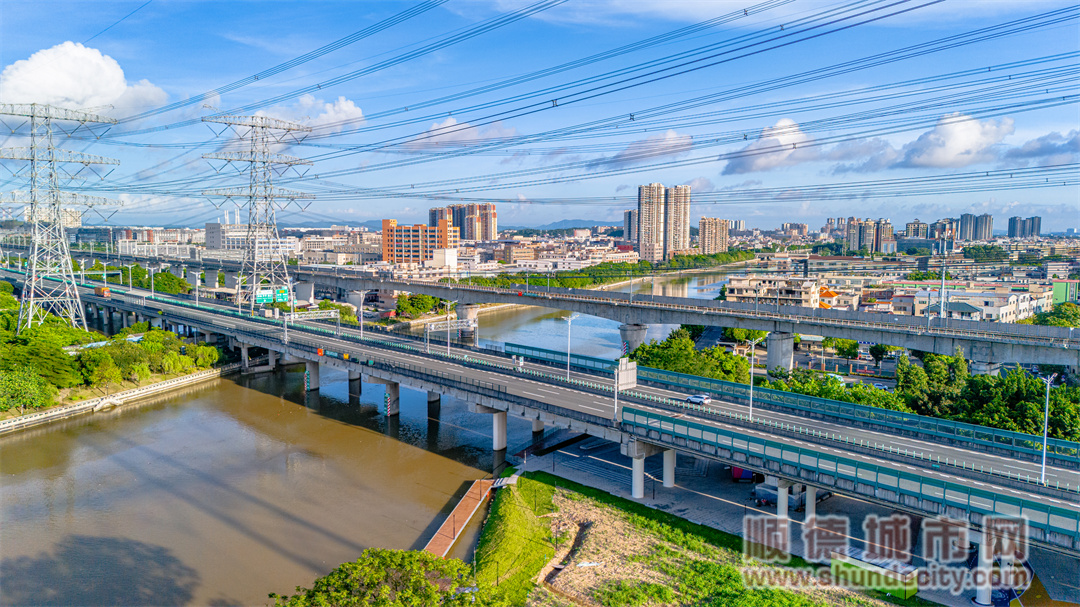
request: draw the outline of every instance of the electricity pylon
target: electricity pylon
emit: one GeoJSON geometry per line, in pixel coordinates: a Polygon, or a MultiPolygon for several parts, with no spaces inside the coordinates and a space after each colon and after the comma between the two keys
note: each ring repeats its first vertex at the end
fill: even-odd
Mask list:
{"type": "MultiPolygon", "coordinates": [[[[61,172],[65,179],[78,177],[62,169],[61,165],[69,163],[82,164],[84,169],[92,165],[118,165],[119,160],[59,149],[53,145],[54,121],[74,122],[76,126],[66,131],[58,126],[54,128],[68,134],[90,123],[116,123],[114,119],[86,112],[33,103],[29,104],[0,104],[0,115],[19,117],[29,125],[29,147],[0,148],[0,160],[27,160],[29,191],[16,191],[0,196],[0,203],[26,205],[26,220],[32,224],[32,240],[28,267],[19,314],[17,331],[21,332],[35,323],[41,324],[49,312],[67,320],[72,326],[86,328],[84,313],[74,276],[64,223],[80,216],[73,206],[93,207],[118,202],[104,198],[62,191],[60,187],[61,172]]],[[[26,171],[12,170],[13,175],[20,176],[26,171]]],[[[19,131],[11,128],[13,135],[19,131]]]]}
{"type": "Polygon", "coordinates": [[[256,303],[290,302],[293,298],[287,267],[287,255],[277,230],[276,210],[301,199],[313,199],[314,195],[273,186],[274,172],[281,173],[293,167],[312,164],[309,161],[271,151],[271,146],[286,144],[288,139],[298,142],[297,133],[310,132],[310,127],[263,116],[235,116],[223,115],[204,117],[202,121],[227,125],[233,129],[246,145],[244,150],[204,154],[203,158],[223,161],[228,164],[246,163],[246,168],[237,170],[249,173],[249,186],[243,187],[206,190],[203,195],[246,200],[248,220],[241,277],[248,279],[237,286],[237,306],[241,311],[246,306],[252,313],[256,303]]]}

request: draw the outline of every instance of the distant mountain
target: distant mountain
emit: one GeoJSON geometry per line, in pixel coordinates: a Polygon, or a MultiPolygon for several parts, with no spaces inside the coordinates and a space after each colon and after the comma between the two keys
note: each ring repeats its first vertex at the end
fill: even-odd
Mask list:
{"type": "Polygon", "coordinates": [[[591,228],[597,226],[623,226],[622,221],[614,222],[601,220],[585,219],[567,219],[551,223],[538,226],[500,226],[500,229],[526,229],[549,230],[560,229],[583,228],[591,228]]]}

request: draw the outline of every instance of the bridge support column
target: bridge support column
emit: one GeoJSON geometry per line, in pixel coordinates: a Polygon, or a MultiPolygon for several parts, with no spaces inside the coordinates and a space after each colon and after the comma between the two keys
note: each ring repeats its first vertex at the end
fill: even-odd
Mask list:
{"type": "Polygon", "coordinates": [[[777,514],[778,518],[789,518],[789,488],[794,484],[790,481],[780,480],[778,478],[777,487],[777,514]]]}
{"type": "Polygon", "coordinates": [[[544,424],[542,420],[538,419],[534,419],[532,422],[532,433],[539,433],[544,431],[544,424]]]}
{"type": "Polygon", "coordinates": [[[268,350],[268,366],[270,371],[273,372],[276,368],[278,353],[272,350],[268,350]]]}
{"type": "Polygon", "coordinates": [[[507,413],[504,411],[498,411],[493,416],[493,451],[504,451],[507,447],[507,413]]]}
{"type": "Polygon", "coordinates": [[[241,354],[242,370],[246,371],[249,367],[249,346],[246,344],[241,344],[240,346],[241,354]]]}
{"type": "Polygon", "coordinates": [[[663,452],[663,487],[668,488],[674,487],[675,483],[676,451],[672,449],[668,449],[663,452]]]}
{"type": "Polygon", "coordinates": [[[984,530],[980,535],[978,558],[975,569],[973,571],[976,577],[976,595],[972,602],[977,605],[988,607],[992,605],[991,593],[992,589],[992,579],[994,555],[994,548],[991,544],[993,540],[992,536],[988,534],[984,530]]]}
{"type": "Polygon", "coordinates": [[[647,330],[647,325],[641,324],[624,324],[619,327],[621,340],[627,344],[628,351],[632,352],[645,341],[647,330]]]}
{"type": "Polygon", "coordinates": [[[985,375],[998,376],[1000,372],[1002,365],[1001,363],[992,363],[988,362],[972,361],[969,367],[970,373],[976,375],[985,375]]]}
{"type": "Polygon", "coordinates": [[[305,391],[316,391],[320,389],[320,364],[316,361],[306,361],[305,378],[305,391]]]}
{"type": "Polygon", "coordinates": [[[632,458],[632,474],[631,497],[635,499],[643,499],[644,495],[644,462],[645,458],[659,452],[661,448],[651,444],[635,440],[631,440],[620,445],[620,451],[624,455],[632,458]]]}
{"type": "MultiPolygon", "coordinates": [[[[456,311],[459,319],[468,320],[477,320],[480,306],[471,304],[457,306],[456,311]]],[[[475,329],[463,328],[461,330],[461,335],[463,339],[473,339],[476,337],[476,333],[475,329]]]]}
{"type": "Polygon", "coordinates": [[[806,526],[815,526],[814,521],[816,518],[816,487],[806,486],[804,495],[805,501],[804,511],[805,515],[804,520],[806,526]]]}
{"type": "Polygon", "coordinates": [[[791,370],[793,366],[794,334],[781,332],[770,332],[766,338],[767,354],[766,370],[770,370],[780,367],[786,370],[791,370]]]}
{"type": "Polygon", "coordinates": [[[350,396],[360,396],[362,393],[362,373],[359,371],[348,370],[348,392],[350,396]]]}
{"type": "Polygon", "coordinates": [[[433,405],[441,405],[441,394],[435,392],[427,391],[427,402],[429,406],[433,405]]]}
{"type": "Polygon", "coordinates": [[[224,277],[224,286],[227,288],[234,289],[238,288],[239,283],[238,276],[238,272],[232,271],[223,271],[224,277]]]}
{"type": "Polygon", "coordinates": [[[400,408],[400,385],[395,382],[386,382],[385,395],[386,393],[386,414],[389,416],[398,416],[400,408]]]}
{"type": "Polygon", "coordinates": [[[303,302],[314,303],[314,284],[309,282],[299,282],[293,285],[295,297],[298,303],[303,302]]]}
{"type": "Polygon", "coordinates": [[[350,304],[356,307],[358,311],[358,314],[362,314],[363,302],[366,292],[356,291],[349,291],[346,295],[346,303],[350,304]]]}

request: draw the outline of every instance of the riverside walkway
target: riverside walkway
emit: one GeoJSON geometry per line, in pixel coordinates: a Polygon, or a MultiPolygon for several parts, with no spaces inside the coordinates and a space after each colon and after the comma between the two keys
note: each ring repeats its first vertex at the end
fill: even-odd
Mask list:
{"type": "Polygon", "coordinates": [[[445,557],[464,529],[486,499],[494,482],[490,479],[475,480],[457,505],[425,547],[424,550],[440,557],[445,557]]]}

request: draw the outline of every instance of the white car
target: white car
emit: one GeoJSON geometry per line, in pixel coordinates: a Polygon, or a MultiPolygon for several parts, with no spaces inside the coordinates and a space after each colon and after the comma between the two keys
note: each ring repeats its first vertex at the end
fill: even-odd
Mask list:
{"type": "Polygon", "coordinates": [[[692,404],[706,405],[711,403],[711,396],[703,394],[694,395],[687,398],[686,401],[692,404]]]}

